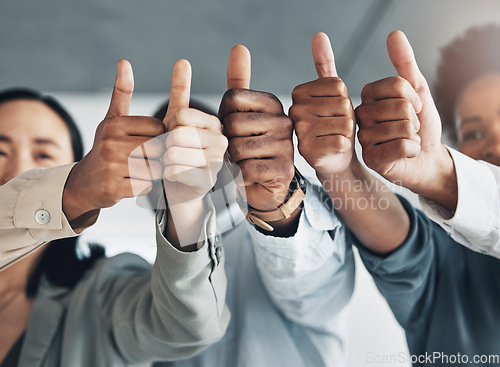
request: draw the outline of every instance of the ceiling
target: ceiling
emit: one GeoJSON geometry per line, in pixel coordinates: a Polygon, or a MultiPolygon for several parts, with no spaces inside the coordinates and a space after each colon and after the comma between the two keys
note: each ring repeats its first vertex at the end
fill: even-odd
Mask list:
{"type": "Polygon", "coordinates": [[[339,74],[346,83],[352,97],[356,98],[365,84],[394,73],[386,53],[385,38],[392,30],[402,29],[413,44],[422,71],[432,81],[441,46],[471,25],[500,20],[500,0],[312,0],[307,1],[287,0],[100,0],[74,1],[52,0],[3,0],[0,5],[0,87],[28,86],[51,92],[107,92],[113,85],[116,62],[123,58],[130,60],[134,68],[137,92],[168,93],[172,66],[178,58],[188,58],[193,66],[193,93],[222,93],[225,89],[225,74],[229,52],[232,46],[239,43],[245,44],[251,51],[253,68],[252,88],[279,94],[289,94],[295,85],[314,79],[315,75],[310,49],[311,38],[318,31],[325,31],[332,39],[339,74]]]}

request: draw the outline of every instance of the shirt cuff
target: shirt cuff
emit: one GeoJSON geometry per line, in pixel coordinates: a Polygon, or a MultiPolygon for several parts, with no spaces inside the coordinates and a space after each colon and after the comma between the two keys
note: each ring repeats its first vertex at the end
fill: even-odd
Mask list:
{"type": "Polygon", "coordinates": [[[39,169],[33,170],[28,173],[24,182],[19,188],[19,194],[15,206],[13,216],[13,224],[15,228],[27,228],[33,237],[38,241],[49,241],[58,238],[62,238],[76,236],[84,229],[94,224],[97,219],[99,211],[95,211],[86,215],[84,219],[79,218],[77,231],[72,227],[64,214],[62,205],[63,193],[67,178],[75,163],[67,165],[46,169],[39,169]],[[57,234],[53,233],[56,229],[57,234]]]}
{"type": "Polygon", "coordinates": [[[165,251],[168,255],[171,262],[168,266],[177,267],[179,271],[189,272],[191,268],[195,271],[199,271],[199,269],[204,267],[212,261],[215,268],[223,262],[223,255],[220,234],[217,233],[215,208],[211,200],[206,197],[205,202],[208,210],[203,221],[202,227],[198,239],[204,245],[197,250],[190,252],[183,252],[174,247],[165,236],[165,232],[167,220],[166,209],[157,210],[156,217],[156,235],[158,247],[158,251],[165,251]]]}
{"type": "Polygon", "coordinates": [[[497,219],[499,215],[499,191],[495,177],[489,164],[477,161],[453,149],[448,147],[450,153],[454,162],[456,173],[458,188],[458,196],[457,207],[454,213],[446,208],[427,198],[419,197],[420,202],[425,213],[433,220],[437,222],[448,232],[457,231],[461,233],[466,237],[472,237],[481,238],[497,230],[497,219]]]}

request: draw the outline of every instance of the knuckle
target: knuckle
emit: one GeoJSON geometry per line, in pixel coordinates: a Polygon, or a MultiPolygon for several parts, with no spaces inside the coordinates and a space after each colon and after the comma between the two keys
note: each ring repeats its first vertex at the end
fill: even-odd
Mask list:
{"type": "Polygon", "coordinates": [[[336,151],[340,152],[344,150],[345,146],[345,141],[346,139],[341,135],[332,135],[330,138],[331,145],[334,149],[336,151]]]}
{"type": "Polygon", "coordinates": [[[304,143],[310,140],[316,134],[314,134],[318,125],[308,121],[303,120],[296,124],[295,129],[297,137],[299,142],[303,142],[304,143]]]}
{"type": "Polygon", "coordinates": [[[245,100],[246,96],[248,93],[248,89],[233,88],[226,91],[223,96],[221,103],[221,107],[219,111],[222,115],[219,117],[224,118],[228,114],[232,112],[236,112],[237,106],[241,104],[241,102],[245,100]]]}
{"type": "Polygon", "coordinates": [[[293,130],[293,120],[289,117],[285,115],[277,115],[272,118],[272,126],[273,134],[275,133],[279,133],[279,135],[287,136],[291,136],[291,134],[293,130]]]}
{"type": "Polygon", "coordinates": [[[296,134],[299,140],[299,141],[305,138],[306,133],[309,129],[309,124],[305,121],[301,120],[294,123],[294,126],[296,134]]]}
{"type": "Polygon", "coordinates": [[[181,145],[184,140],[185,142],[184,131],[183,129],[174,129],[169,133],[170,135],[171,144],[174,145],[181,145]]]}
{"type": "Polygon", "coordinates": [[[343,80],[338,77],[334,77],[330,78],[323,78],[330,81],[330,83],[335,90],[335,91],[341,95],[345,95],[347,93],[347,89],[343,80]]]}
{"type": "Polygon", "coordinates": [[[227,135],[231,137],[232,136],[236,136],[238,131],[238,127],[240,118],[240,114],[238,113],[231,113],[225,117],[223,123],[224,129],[227,135]]]}
{"type": "Polygon", "coordinates": [[[240,88],[233,88],[226,91],[223,96],[223,100],[227,103],[230,103],[239,98],[243,95],[245,90],[240,88]]]}
{"type": "Polygon", "coordinates": [[[352,107],[350,99],[347,97],[343,96],[340,100],[339,105],[343,113],[346,114],[346,115],[351,113],[352,107]]]}
{"type": "Polygon", "coordinates": [[[373,87],[374,89],[374,82],[371,83],[367,84],[362,88],[361,95],[360,94],[362,102],[363,101],[367,99],[372,93],[373,87]]]}
{"type": "Polygon", "coordinates": [[[406,119],[410,119],[412,114],[413,108],[410,101],[409,101],[405,99],[399,99],[398,102],[397,109],[400,116],[406,119]]]}
{"type": "Polygon", "coordinates": [[[108,138],[103,140],[100,146],[99,152],[100,152],[101,159],[103,159],[106,161],[110,161],[116,156],[117,148],[117,144],[115,140],[110,138],[108,138]]]}
{"type": "Polygon", "coordinates": [[[307,105],[301,104],[294,104],[290,109],[291,115],[290,117],[295,121],[303,119],[303,118],[305,115],[307,109],[307,105]]]}
{"type": "Polygon", "coordinates": [[[399,76],[396,76],[392,77],[393,88],[396,93],[400,96],[404,96],[407,85],[408,82],[403,78],[399,76]]]}
{"type": "Polygon", "coordinates": [[[233,163],[238,161],[241,156],[242,148],[242,142],[238,139],[232,139],[229,141],[228,150],[229,154],[233,163]]]}
{"type": "Polygon", "coordinates": [[[357,134],[358,138],[359,141],[363,148],[369,144],[369,136],[370,136],[369,132],[365,129],[359,129],[357,134]]]}
{"type": "Polygon", "coordinates": [[[367,109],[368,111],[368,106],[365,104],[360,104],[355,110],[355,115],[357,119],[357,122],[362,125],[365,121],[369,115],[367,109]]]}
{"type": "Polygon", "coordinates": [[[290,117],[290,118],[294,119],[296,112],[297,105],[296,104],[292,104],[289,109],[288,113],[290,117]]]}
{"type": "Polygon", "coordinates": [[[339,126],[344,133],[348,136],[350,136],[354,131],[355,127],[354,122],[351,118],[346,116],[346,117],[341,118],[339,122],[339,126]]]}
{"type": "Polygon", "coordinates": [[[401,134],[403,137],[410,138],[414,135],[415,131],[415,130],[410,120],[405,120],[403,121],[402,121],[400,129],[401,129],[401,134]]]}
{"type": "Polygon", "coordinates": [[[271,93],[267,92],[260,92],[265,99],[266,99],[268,103],[273,104],[282,109],[282,104],[281,102],[277,96],[271,93]]]}
{"type": "Polygon", "coordinates": [[[295,87],[292,92],[292,101],[295,103],[297,99],[301,99],[302,95],[303,97],[305,85],[303,84],[302,84],[295,87]]]}
{"type": "Polygon", "coordinates": [[[399,157],[404,157],[407,149],[407,143],[406,145],[407,140],[405,139],[398,139],[395,143],[395,150],[398,154],[399,157]]]}
{"type": "Polygon", "coordinates": [[[173,146],[174,147],[170,147],[165,154],[166,162],[171,163],[176,163],[179,156],[177,147],[173,146]]]}

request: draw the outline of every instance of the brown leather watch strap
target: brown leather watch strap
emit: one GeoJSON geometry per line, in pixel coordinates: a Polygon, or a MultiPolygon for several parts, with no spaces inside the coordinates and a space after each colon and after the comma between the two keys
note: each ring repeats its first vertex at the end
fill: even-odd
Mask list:
{"type": "Polygon", "coordinates": [[[271,225],[267,223],[284,219],[288,219],[292,214],[299,206],[302,202],[305,196],[305,194],[299,186],[293,193],[287,202],[282,204],[276,209],[272,211],[266,212],[258,211],[254,209],[249,209],[246,216],[247,220],[251,223],[258,226],[267,231],[273,231],[274,229],[271,225]]]}

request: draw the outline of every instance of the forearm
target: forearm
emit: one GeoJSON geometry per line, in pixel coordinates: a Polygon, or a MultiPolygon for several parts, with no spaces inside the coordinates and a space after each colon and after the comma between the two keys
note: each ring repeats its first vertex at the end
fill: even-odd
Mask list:
{"type": "Polygon", "coordinates": [[[454,162],[446,146],[442,145],[438,150],[440,153],[435,156],[434,164],[429,167],[428,168],[429,175],[427,175],[427,179],[417,183],[412,187],[407,187],[412,191],[421,196],[432,200],[448,209],[452,212],[455,212],[458,200],[458,192],[457,175],[454,162]]]}
{"type": "Polygon", "coordinates": [[[350,169],[340,175],[319,178],[332,201],[333,207],[346,225],[364,246],[377,253],[383,254],[391,252],[400,246],[407,236],[409,229],[409,219],[407,214],[400,202],[389,187],[370,174],[360,163],[357,159],[353,158],[350,169]]]}
{"type": "Polygon", "coordinates": [[[166,232],[166,237],[172,244],[176,248],[181,251],[186,252],[195,251],[203,245],[199,237],[203,224],[203,220],[207,211],[206,206],[203,201],[203,199],[198,199],[190,202],[169,206],[168,208],[166,232]]]}

